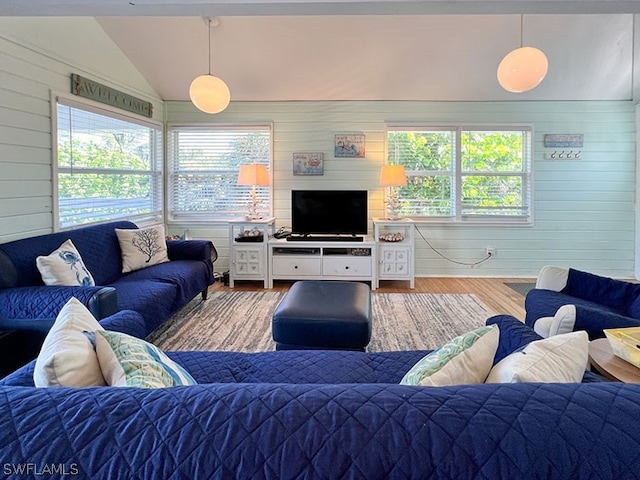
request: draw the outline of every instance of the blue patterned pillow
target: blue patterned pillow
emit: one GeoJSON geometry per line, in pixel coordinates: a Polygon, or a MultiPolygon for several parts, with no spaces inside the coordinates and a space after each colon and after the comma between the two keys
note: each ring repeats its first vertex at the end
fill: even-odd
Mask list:
{"type": "Polygon", "coordinates": [[[160,388],[184,385],[193,385],[198,384],[189,373],[181,366],[172,360],[159,348],[145,341],[123,333],[103,330],[95,331],[96,352],[103,376],[109,385],[116,386],[147,388],[160,388]]]}
{"type": "Polygon", "coordinates": [[[491,370],[499,339],[499,328],[494,325],[479,328],[465,334],[456,337],[438,349],[430,353],[417,362],[403,378],[400,383],[407,385],[440,386],[449,385],[483,383],[491,370]]]}
{"type": "Polygon", "coordinates": [[[46,286],[94,286],[95,284],[93,277],[87,269],[78,251],[71,240],[68,239],[57,249],[47,256],[38,256],[36,259],[36,265],[46,286]]]}

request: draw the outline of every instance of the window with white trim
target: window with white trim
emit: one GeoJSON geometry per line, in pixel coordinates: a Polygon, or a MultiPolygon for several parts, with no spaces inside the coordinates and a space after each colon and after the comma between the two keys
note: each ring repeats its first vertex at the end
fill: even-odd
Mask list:
{"type": "MultiPolygon", "coordinates": [[[[250,200],[252,187],[236,185],[240,166],[244,164],[263,164],[271,172],[272,154],[272,129],[270,125],[236,126],[200,125],[202,126],[169,126],[168,133],[168,187],[169,199],[168,203],[169,221],[207,221],[226,220],[247,214],[250,200]]],[[[267,215],[271,213],[271,186],[257,186],[258,212],[267,215]]]]}
{"type": "Polygon", "coordinates": [[[523,126],[477,127],[442,127],[388,126],[387,131],[387,160],[389,164],[404,165],[407,176],[407,186],[397,187],[401,215],[417,219],[466,223],[490,223],[499,222],[525,224],[532,223],[532,161],[531,128],[523,126]]]}
{"type": "Polygon", "coordinates": [[[56,186],[58,229],[70,228],[80,225],[126,219],[138,222],[157,222],[163,220],[162,131],[161,125],[128,116],[77,101],[60,97],[57,101],[56,119],[57,135],[56,186]]]}

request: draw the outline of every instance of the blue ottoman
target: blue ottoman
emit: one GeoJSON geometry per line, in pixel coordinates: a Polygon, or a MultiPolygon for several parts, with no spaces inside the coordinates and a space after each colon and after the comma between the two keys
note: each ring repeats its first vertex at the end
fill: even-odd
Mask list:
{"type": "Polygon", "coordinates": [[[294,283],[274,312],[272,322],[272,333],[277,350],[296,349],[334,349],[364,351],[371,338],[371,294],[369,286],[363,283],[343,281],[299,281],[294,283]]]}

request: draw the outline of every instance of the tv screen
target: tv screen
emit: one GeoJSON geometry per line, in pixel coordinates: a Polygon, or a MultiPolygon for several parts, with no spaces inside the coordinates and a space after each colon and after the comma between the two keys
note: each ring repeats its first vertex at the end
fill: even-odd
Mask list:
{"type": "Polygon", "coordinates": [[[297,234],[366,234],[368,229],[368,192],[364,190],[292,190],[292,233],[297,234]]]}

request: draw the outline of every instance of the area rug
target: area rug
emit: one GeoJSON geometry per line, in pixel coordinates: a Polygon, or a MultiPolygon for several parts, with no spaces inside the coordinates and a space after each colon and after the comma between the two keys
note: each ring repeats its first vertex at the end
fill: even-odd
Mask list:
{"type": "MultiPolygon", "coordinates": [[[[220,350],[250,352],[274,350],[274,344],[271,335],[271,316],[286,292],[254,291],[211,292],[205,302],[198,296],[170,319],[148,336],[147,340],[166,350],[220,350]]],[[[486,318],[494,314],[473,295],[466,294],[374,293],[372,297],[372,337],[368,350],[375,351],[434,349],[456,336],[483,325],[486,318]]]]}

